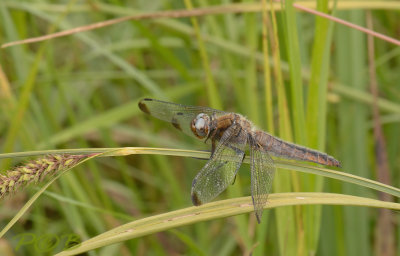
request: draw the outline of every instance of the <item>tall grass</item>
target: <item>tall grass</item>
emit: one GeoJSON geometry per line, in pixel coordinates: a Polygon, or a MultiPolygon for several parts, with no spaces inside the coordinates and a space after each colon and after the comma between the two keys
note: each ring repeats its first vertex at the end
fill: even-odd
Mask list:
{"type": "MultiPolygon", "coordinates": [[[[282,4],[268,1],[240,4],[226,1],[220,6],[210,1],[187,1],[183,2],[153,1],[94,3],[89,4],[72,1],[66,6],[49,2],[37,3],[5,0],[0,3],[0,33],[1,43],[40,36],[55,30],[64,30],[127,15],[169,10],[192,10],[196,8],[208,8],[198,17],[157,19],[155,14],[152,18],[124,22],[94,30],[32,44],[24,44],[1,49],[0,56],[0,133],[2,153],[78,148],[143,147],[176,148],[204,150],[208,147],[179,132],[168,124],[145,116],[137,107],[138,100],[144,97],[158,98],[189,105],[204,105],[244,114],[259,127],[284,139],[326,152],[342,161],[343,171],[366,178],[376,179],[371,95],[369,89],[366,34],[298,10],[290,0],[282,4]]],[[[370,255],[380,250],[376,246],[376,225],[379,212],[373,208],[346,206],[351,205],[396,208],[397,204],[386,204],[364,198],[376,198],[377,194],[361,181],[362,186],[324,178],[318,175],[278,169],[272,192],[326,192],[353,195],[361,197],[323,197],[328,205],[343,202],[343,206],[321,206],[321,199],[315,200],[313,205],[305,205],[292,199],[291,204],[277,203],[277,208],[265,210],[261,225],[257,223],[251,208],[229,208],[226,202],[214,202],[201,208],[190,208],[190,188],[192,179],[205,163],[202,159],[177,157],[162,153],[159,155],[134,155],[91,159],[58,178],[29,208],[22,206],[36,193],[35,186],[12,193],[0,202],[1,227],[13,224],[3,238],[4,244],[22,255],[37,255],[45,250],[38,247],[40,235],[45,234],[58,238],[73,233],[82,241],[98,236],[96,242],[104,246],[119,241],[124,242],[95,250],[93,254],[121,255],[169,255],[173,254],[224,255],[250,254],[257,255],[370,255]],[[146,230],[139,236],[126,234],[125,240],[108,231],[114,228],[128,232],[137,226],[161,220],[160,224],[146,230]],[[39,240],[19,244],[24,234],[31,234],[39,240]],[[184,216],[195,213],[197,217],[185,222],[184,216]],[[138,219],[125,229],[121,224],[138,219]],[[19,219],[15,224],[10,220],[16,215],[19,219]]],[[[399,132],[400,94],[399,49],[391,44],[375,38],[376,70],[380,95],[377,103],[383,120],[390,120],[382,125],[386,141],[392,185],[396,187],[400,162],[399,132]]],[[[365,27],[365,9],[394,8],[400,9],[400,5],[377,1],[370,5],[364,2],[349,1],[346,6],[340,1],[334,8],[333,15],[365,27]]],[[[372,14],[375,30],[395,38],[399,22],[394,10],[375,10],[372,14]]],[[[250,195],[250,174],[248,165],[244,163],[235,182],[219,199],[242,197],[250,195]]],[[[26,159],[14,157],[1,160],[0,165],[4,171],[25,163],[26,159]]],[[[313,6],[321,12],[329,12],[328,1],[320,0],[313,6]]],[[[50,254],[62,251],[64,239],[50,250],[50,254]]],[[[247,199],[233,199],[237,205],[244,205],[247,199]]],[[[399,247],[392,248],[399,254],[399,247]]],[[[300,170],[293,165],[289,169],[300,170]]]]}

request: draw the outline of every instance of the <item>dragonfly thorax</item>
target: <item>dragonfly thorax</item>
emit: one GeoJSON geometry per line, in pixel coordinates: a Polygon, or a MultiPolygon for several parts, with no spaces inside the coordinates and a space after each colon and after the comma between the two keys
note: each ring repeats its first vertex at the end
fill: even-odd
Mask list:
{"type": "Polygon", "coordinates": [[[202,139],[209,135],[210,129],[209,130],[210,124],[210,119],[209,115],[202,113],[200,113],[192,120],[191,125],[191,129],[195,136],[201,139],[202,139]]]}

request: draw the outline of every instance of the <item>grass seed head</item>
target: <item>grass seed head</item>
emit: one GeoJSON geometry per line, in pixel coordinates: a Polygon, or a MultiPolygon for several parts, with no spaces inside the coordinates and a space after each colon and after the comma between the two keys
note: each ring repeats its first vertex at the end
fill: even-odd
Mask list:
{"type": "Polygon", "coordinates": [[[2,198],[10,193],[24,188],[31,183],[36,183],[42,181],[46,177],[52,176],[62,171],[72,167],[79,163],[82,160],[90,156],[88,155],[74,155],[65,154],[61,155],[49,155],[44,158],[33,160],[23,165],[15,167],[4,174],[0,176],[0,198],[2,198]]]}

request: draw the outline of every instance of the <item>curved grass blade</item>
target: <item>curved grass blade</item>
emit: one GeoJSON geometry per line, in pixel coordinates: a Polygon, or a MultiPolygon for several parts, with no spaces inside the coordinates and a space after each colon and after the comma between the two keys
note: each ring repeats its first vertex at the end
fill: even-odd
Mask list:
{"type": "MultiPolygon", "coordinates": [[[[55,255],[60,256],[73,255],[86,252],[95,249],[132,239],[183,226],[199,222],[232,216],[251,212],[254,211],[251,197],[242,197],[233,199],[219,201],[210,203],[196,207],[190,207],[153,216],[128,223],[115,228],[83,242],[79,245],[55,255]]],[[[400,210],[400,204],[361,197],[340,194],[320,193],[277,193],[270,195],[268,204],[264,205],[264,209],[268,209],[285,206],[302,205],[341,205],[362,206],[378,208],[383,208],[395,210],[400,210]]]]}
{"type": "MultiPolygon", "coordinates": [[[[180,149],[159,148],[139,147],[124,147],[122,148],[91,148],[73,149],[59,150],[39,151],[35,151],[14,153],[0,154],[0,159],[4,158],[40,155],[47,154],[76,153],[74,154],[95,153],[102,153],[95,157],[123,156],[142,154],[178,156],[185,157],[190,157],[200,159],[210,159],[210,152],[180,149]]],[[[279,168],[313,174],[335,179],[374,189],[378,191],[387,193],[399,198],[400,198],[400,189],[395,187],[372,180],[354,175],[346,172],[333,170],[299,163],[292,161],[292,162],[275,159],[276,168],[279,168]]],[[[249,159],[247,155],[243,162],[249,164],[249,159]]],[[[226,159],[230,161],[234,159],[226,159]]]]}

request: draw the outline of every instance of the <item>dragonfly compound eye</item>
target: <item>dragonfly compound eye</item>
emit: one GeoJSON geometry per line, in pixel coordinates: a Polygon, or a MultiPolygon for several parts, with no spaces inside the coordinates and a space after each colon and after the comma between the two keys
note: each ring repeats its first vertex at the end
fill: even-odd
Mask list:
{"type": "Polygon", "coordinates": [[[202,113],[198,115],[197,116],[197,117],[193,119],[193,120],[191,123],[191,129],[194,134],[199,138],[201,139],[207,136],[209,133],[210,117],[206,114],[202,113]]]}

